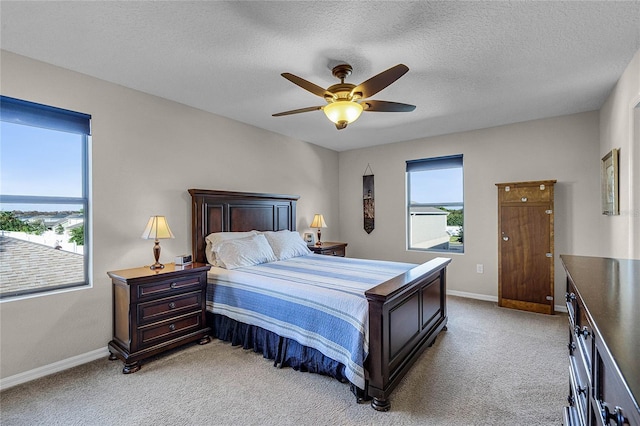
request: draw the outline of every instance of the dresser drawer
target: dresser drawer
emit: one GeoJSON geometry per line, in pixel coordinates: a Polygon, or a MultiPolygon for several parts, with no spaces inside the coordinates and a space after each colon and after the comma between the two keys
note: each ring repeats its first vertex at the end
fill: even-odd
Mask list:
{"type": "Polygon", "coordinates": [[[565,407],[563,413],[563,426],[579,426],[581,425],[580,420],[578,416],[577,410],[573,407],[565,407]]]}
{"type": "Polygon", "coordinates": [[[164,342],[171,339],[176,338],[189,332],[198,330],[202,326],[201,321],[202,315],[200,311],[192,314],[170,319],[157,323],[138,328],[138,339],[141,347],[145,347],[164,342]]]}
{"type": "Polygon", "coordinates": [[[202,292],[199,290],[191,292],[143,303],[138,304],[137,308],[138,322],[141,325],[190,312],[196,311],[200,312],[202,305],[202,292]]]}
{"type": "Polygon", "coordinates": [[[505,202],[538,202],[542,201],[547,202],[552,200],[552,196],[551,186],[545,186],[543,191],[540,186],[521,186],[523,187],[506,186],[502,194],[502,200],[505,202]]]}
{"type": "Polygon", "coordinates": [[[137,286],[137,290],[138,300],[142,301],[158,297],[166,296],[191,290],[199,290],[201,285],[201,276],[195,276],[191,276],[178,278],[168,280],[158,281],[146,284],[141,284],[137,286]]]}
{"type": "Polygon", "coordinates": [[[617,368],[607,355],[607,350],[598,340],[594,366],[594,396],[603,424],[608,425],[613,425],[618,424],[635,426],[640,425],[640,412],[631,394],[627,391],[628,387],[624,380],[617,372],[617,368]]]}
{"type": "Polygon", "coordinates": [[[569,322],[571,330],[573,330],[576,324],[577,301],[577,297],[572,288],[568,288],[565,294],[566,303],[568,315],[569,322]]]}
{"type": "Polygon", "coordinates": [[[572,406],[575,408],[577,416],[580,420],[580,424],[587,425],[587,421],[589,401],[589,392],[590,388],[587,379],[588,373],[584,369],[579,360],[572,356],[570,356],[570,384],[571,394],[569,400],[572,406]]]}
{"type": "Polygon", "coordinates": [[[578,350],[576,352],[580,357],[587,370],[591,371],[591,363],[594,351],[593,329],[586,315],[586,310],[580,300],[577,304],[577,310],[575,313],[575,324],[573,329],[576,346],[578,350]]]}

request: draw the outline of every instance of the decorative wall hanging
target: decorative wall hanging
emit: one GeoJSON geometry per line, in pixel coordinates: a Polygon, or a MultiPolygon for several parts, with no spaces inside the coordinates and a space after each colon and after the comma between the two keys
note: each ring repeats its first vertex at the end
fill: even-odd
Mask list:
{"type": "Polygon", "coordinates": [[[619,215],[618,193],[619,189],[618,182],[618,149],[614,149],[602,158],[601,176],[602,196],[602,214],[607,215],[619,215]]]}
{"type": "Polygon", "coordinates": [[[364,225],[364,229],[369,235],[374,229],[375,206],[374,199],[374,176],[370,165],[368,164],[363,177],[363,203],[364,225]],[[370,174],[366,174],[368,170],[370,174]]]}

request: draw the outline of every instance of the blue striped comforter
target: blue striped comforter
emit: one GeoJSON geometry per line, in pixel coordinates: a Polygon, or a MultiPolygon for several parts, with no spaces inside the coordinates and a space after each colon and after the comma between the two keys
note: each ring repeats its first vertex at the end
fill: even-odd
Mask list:
{"type": "Polygon", "coordinates": [[[358,387],[365,388],[364,363],[368,353],[368,302],[363,292],[412,268],[414,264],[346,258],[311,254],[286,260],[229,270],[213,266],[209,272],[207,296],[207,310],[216,314],[224,315],[237,321],[260,327],[313,348],[344,365],[347,378],[358,387]]]}

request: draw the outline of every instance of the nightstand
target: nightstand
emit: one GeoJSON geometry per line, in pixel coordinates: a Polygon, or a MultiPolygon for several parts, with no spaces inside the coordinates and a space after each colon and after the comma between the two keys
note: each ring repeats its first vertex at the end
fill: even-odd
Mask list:
{"type": "Polygon", "coordinates": [[[308,246],[310,250],[317,254],[336,256],[345,257],[346,253],[346,249],[347,243],[337,242],[322,242],[322,245],[310,245],[308,246]]]}
{"type": "Polygon", "coordinates": [[[140,361],[163,352],[194,341],[205,344],[210,341],[210,328],[206,326],[205,307],[205,295],[209,265],[198,263],[182,266],[169,263],[162,269],[152,270],[148,267],[144,267],[107,272],[112,279],[113,291],[113,339],[108,345],[111,360],[119,359],[124,362],[123,374],[134,373],[140,369],[140,361]]]}

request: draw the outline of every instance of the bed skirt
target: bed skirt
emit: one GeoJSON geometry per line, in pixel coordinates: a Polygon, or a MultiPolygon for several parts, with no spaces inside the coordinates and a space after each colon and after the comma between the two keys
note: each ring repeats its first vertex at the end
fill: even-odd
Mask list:
{"type": "Polygon", "coordinates": [[[330,376],[344,383],[349,383],[352,391],[357,398],[358,402],[364,401],[365,392],[349,382],[344,373],[345,368],[343,364],[324,355],[316,349],[302,345],[295,340],[282,337],[277,334],[262,328],[233,320],[223,315],[207,312],[207,321],[213,332],[213,336],[223,341],[230,342],[232,346],[241,346],[245,349],[250,349],[257,353],[262,353],[263,357],[274,361],[274,366],[281,368],[290,367],[297,371],[308,372],[330,376]]]}

